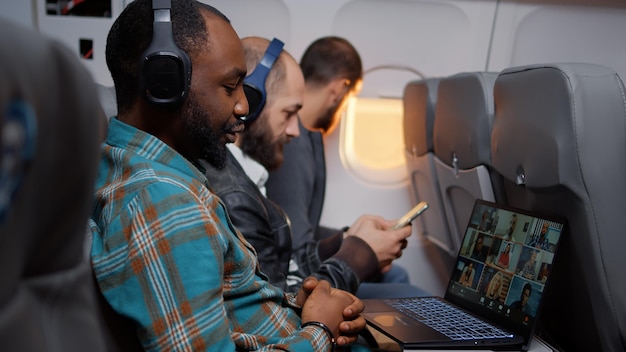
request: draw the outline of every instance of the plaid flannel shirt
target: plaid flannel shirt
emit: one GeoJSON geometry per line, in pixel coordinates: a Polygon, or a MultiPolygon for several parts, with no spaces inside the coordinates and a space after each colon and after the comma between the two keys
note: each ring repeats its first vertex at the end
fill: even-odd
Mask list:
{"type": "Polygon", "coordinates": [[[255,251],[230,222],[225,206],[208,188],[202,171],[157,138],[113,118],[110,123],[107,140],[103,146],[94,209],[90,222],[92,239],[91,258],[98,284],[104,296],[113,309],[136,322],[140,341],[145,349],[153,351],[246,350],[263,350],[328,351],[331,343],[321,328],[313,326],[302,327],[294,297],[270,285],[260,271],[255,251]]]}

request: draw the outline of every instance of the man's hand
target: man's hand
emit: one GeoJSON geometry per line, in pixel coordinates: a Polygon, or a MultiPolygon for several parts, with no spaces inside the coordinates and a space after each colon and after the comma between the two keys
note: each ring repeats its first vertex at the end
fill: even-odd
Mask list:
{"type": "Polygon", "coordinates": [[[303,282],[296,297],[296,304],[301,307],[303,307],[305,303],[312,291],[316,288],[318,284],[318,279],[312,276],[308,276],[303,282]]]}
{"type": "Polygon", "coordinates": [[[397,222],[394,220],[386,220],[382,217],[370,215],[363,215],[351,226],[346,233],[363,239],[372,249],[376,255],[381,269],[388,267],[393,261],[401,256],[403,250],[407,245],[407,240],[413,231],[410,225],[396,230],[388,230],[397,222]]]}
{"type": "Polygon", "coordinates": [[[353,303],[344,309],[343,316],[345,321],[341,323],[339,328],[340,332],[340,336],[336,338],[337,346],[346,346],[355,343],[358,338],[358,333],[366,327],[366,320],[360,315],[364,309],[364,304],[360,299],[346,291],[336,290],[350,296],[353,300],[353,303]]]}
{"type": "MultiPolygon", "coordinates": [[[[363,302],[353,295],[345,291],[332,288],[327,281],[317,281],[316,286],[308,295],[303,305],[302,316],[302,323],[313,321],[320,322],[329,327],[335,336],[337,344],[341,346],[352,344],[356,341],[358,332],[364,328],[366,324],[364,318],[360,315],[364,308],[363,302]]],[[[298,299],[304,296],[305,290],[301,290],[298,295],[298,299]]]]}

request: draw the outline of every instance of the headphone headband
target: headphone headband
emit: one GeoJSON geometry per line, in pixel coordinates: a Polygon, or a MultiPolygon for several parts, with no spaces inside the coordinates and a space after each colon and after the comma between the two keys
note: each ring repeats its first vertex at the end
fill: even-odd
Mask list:
{"type": "Polygon", "coordinates": [[[283,49],[284,43],[277,38],[273,38],[259,63],[255,68],[253,72],[244,79],[244,90],[249,106],[249,114],[240,119],[247,123],[256,119],[264,107],[266,100],[265,82],[273,65],[276,61],[283,49]]]}

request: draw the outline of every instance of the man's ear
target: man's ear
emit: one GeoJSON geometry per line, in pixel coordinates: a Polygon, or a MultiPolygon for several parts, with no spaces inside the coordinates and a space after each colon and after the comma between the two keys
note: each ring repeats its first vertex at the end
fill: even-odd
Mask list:
{"type": "Polygon", "coordinates": [[[346,92],[346,84],[347,80],[344,78],[336,78],[329,83],[328,87],[329,93],[329,97],[333,104],[336,104],[342,99],[346,92]]]}

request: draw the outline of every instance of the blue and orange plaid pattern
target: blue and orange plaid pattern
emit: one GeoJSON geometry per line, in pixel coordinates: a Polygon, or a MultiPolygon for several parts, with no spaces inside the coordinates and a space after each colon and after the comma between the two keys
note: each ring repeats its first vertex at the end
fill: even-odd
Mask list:
{"type": "Polygon", "coordinates": [[[203,172],[160,140],[116,119],[112,119],[109,126],[108,137],[103,147],[90,230],[92,235],[91,260],[100,289],[110,305],[119,313],[136,321],[138,335],[145,349],[150,351],[263,350],[328,351],[330,344],[322,329],[312,326],[300,329],[299,308],[293,304],[293,297],[268,283],[259,269],[255,251],[231,223],[225,207],[219,198],[209,191],[203,172]]]}

